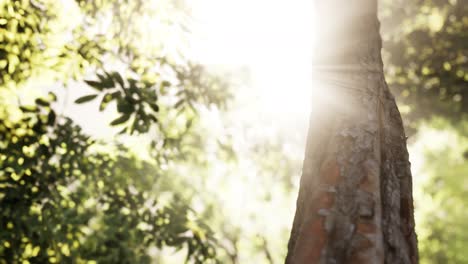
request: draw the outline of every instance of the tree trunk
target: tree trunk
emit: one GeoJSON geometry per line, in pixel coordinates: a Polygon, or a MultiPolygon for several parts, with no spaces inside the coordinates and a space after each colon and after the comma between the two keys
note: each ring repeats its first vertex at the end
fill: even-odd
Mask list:
{"type": "Polygon", "coordinates": [[[321,17],[320,26],[323,30],[320,41],[319,54],[316,61],[317,77],[322,80],[319,95],[313,103],[321,112],[311,118],[295,217],[288,247],[287,264],[342,263],[361,263],[413,264],[418,262],[417,242],[414,226],[411,171],[401,117],[394,100],[384,79],[376,0],[316,0],[321,17]]]}

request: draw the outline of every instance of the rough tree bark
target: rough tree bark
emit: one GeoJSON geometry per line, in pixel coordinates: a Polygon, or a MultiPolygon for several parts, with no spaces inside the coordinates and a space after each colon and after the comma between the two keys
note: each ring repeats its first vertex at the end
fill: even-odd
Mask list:
{"type": "Polygon", "coordinates": [[[418,262],[417,242],[414,227],[411,171],[401,117],[394,100],[384,79],[381,55],[381,40],[377,15],[377,0],[316,0],[320,12],[322,33],[316,62],[317,76],[322,80],[320,90],[324,91],[318,102],[314,101],[321,110],[320,114],[311,115],[310,125],[295,217],[288,247],[287,264],[325,263],[329,264],[354,263],[366,264],[370,263],[413,264],[418,262]]]}

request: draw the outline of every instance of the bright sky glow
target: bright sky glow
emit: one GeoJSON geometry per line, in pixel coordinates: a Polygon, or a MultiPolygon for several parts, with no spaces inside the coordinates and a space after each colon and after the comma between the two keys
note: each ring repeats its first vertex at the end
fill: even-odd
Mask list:
{"type": "Polygon", "coordinates": [[[252,75],[252,88],[260,90],[260,107],[277,114],[282,113],[290,114],[302,112],[309,112],[311,81],[311,60],[314,42],[314,12],[313,1],[301,0],[239,0],[235,1],[225,0],[194,0],[193,10],[195,21],[194,33],[191,45],[193,56],[203,64],[214,65],[226,65],[234,67],[247,67],[252,75]]]}
{"type": "MultiPolygon", "coordinates": [[[[296,122],[306,123],[310,110],[311,99],[310,93],[313,86],[311,78],[311,58],[316,34],[314,28],[314,10],[313,1],[307,0],[239,0],[235,1],[227,0],[196,0],[188,2],[193,18],[193,24],[188,25],[192,33],[188,41],[189,56],[200,63],[214,68],[221,67],[235,70],[240,68],[247,69],[250,74],[250,83],[242,91],[241,87],[233,87],[234,93],[239,94],[244,93],[240,98],[251,101],[246,103],[251,105],[249,111],[259,113],[262,117],[282,119],[291,122],[296,122]]],[[[98,134],[106,137],[114,131],[103,120],[102,114],[96,115],[85,113],[82,107],[71,104],[67,104],[65,113],[72,117],[87,128],[92,127],[93,134],[98,134]]],[[[154,32],[157,20],[153,23],[149,20],[146,24],[149,28],[142,31],[150,32],[142,42],[147,43],[142,45],[151,45],[151,39],[161,37],[160,33],[154,32]]],[[[93,91],[80,86],[80,89],[69,89],[67,93],[70,102],[81,96],[93,91]]],[[[113,119],[112,113],[109,113],[109,121],[113,119]]]]}
{"type": "Polygon", "coordinates": [[[298,0],[254,0],[240,0],[236,1],[224,0],[197,0],[193,7],[194,17],[197,24],[194,31],[197,35],[198,41],[194,43],[194,48],[201,60],[209,63],[262,64],[276,60],[296,60],[300,58],[304,59],[309,57],[314,37],[312,29],[313,21],[313,8],[312,1],[298,0]]]}

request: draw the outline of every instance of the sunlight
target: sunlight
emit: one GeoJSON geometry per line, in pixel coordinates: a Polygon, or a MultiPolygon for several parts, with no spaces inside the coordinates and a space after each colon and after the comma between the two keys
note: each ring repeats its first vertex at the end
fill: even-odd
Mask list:
{"type": "Polygon", "coordinates": [[[227,65],[233,67],[246,67],[251,73],[251,88],[259,90],[257,101],[260,108],[275,114],[309,113],[311,82],[311,60],[315,35],[313,28],[314,9],[312,1],[298,0],[256,1],[242,0],[238,1],[218,0],[197,0],[193,6],[195,27],[192,44],[193,56],[203,64],[212,65],[227,65]]]}
{"type": "MultiPolygon", "coordinates": [[[[241,0],[237,1],[219,0],[196,0],[187,4],[191,10],[193,19],[186,21],[191,32],[188,39],[175,39],[170,36],[178,34],[161,25],[161,18],[143,16],[135,20],[141,30],[141,40],[134,44],[141,49],[150,52],[160,49],[162,35],[165,42],[172,43],[166,46],[187,49],[188,57],[208,67],[232,70],[244,69],[249,72],[249,80],[245,87],[233,87],[234,93],[238,94],[243,93],[253,107],[252,111],[261,116],[256,118],[274,119],[284,126],[288,126],[292,122],[306,122],[311,110],[311,93],[314,85],[311,76],[312,68],[311,61],[316,34],[314,28],[314,7],[312,1],[300,0],[255,1],[241,0]]],[[[78,110],[79,106],[67,104],[63,112],[83,124],[85,131],[104,138],[118,129],[107,126],[107,122],[102,122],[103,115],[84,114],[78,110]]],[[[54,89],[59,93],[67,94],[58,98],[67,98],[70,102],[93,91],[83,85],[78,89],[54,89]]],[[[105,120],[112,120],[114,112],[107,110],[105,120]]],[[[117,64],[113,61],[107,63],[114,68],[117,64]]],[[[154,13],[164,12],[155,7],[154,13]]],[[[246,112],[241,115],[250,115],[246,112]]]]}

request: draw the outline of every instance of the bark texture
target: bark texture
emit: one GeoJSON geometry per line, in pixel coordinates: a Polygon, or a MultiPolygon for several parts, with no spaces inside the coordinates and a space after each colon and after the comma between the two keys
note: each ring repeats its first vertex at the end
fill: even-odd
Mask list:
{"type": "Polygon", "coordinates": [[[324,95],[315,104],[319,104],[320,114],[311,116],[310,125],[295,217],[288,247],[287,264],[324,263],[328,264],[361,263],[413,264],[418,262],[417,242],[414,227],[411,172],[401,116],[384,79],[381,55],[381,43],[376,0],[317,0],[321,14],[324,31],[322,35],[323,46],[319,48],[319,55],[317,59],[317,78],[323,80],[321,89],[324,95]]]}

